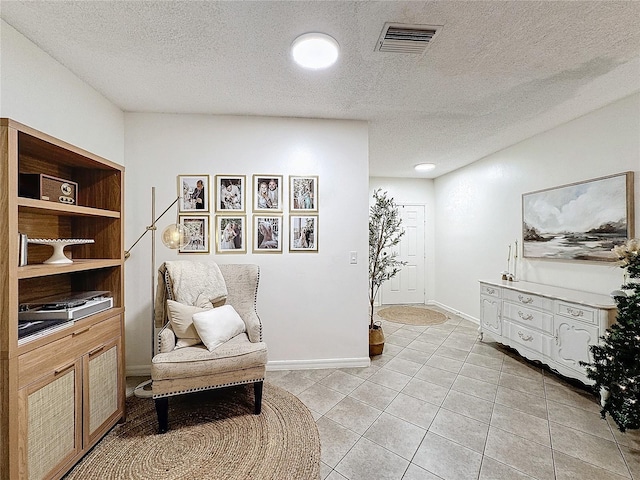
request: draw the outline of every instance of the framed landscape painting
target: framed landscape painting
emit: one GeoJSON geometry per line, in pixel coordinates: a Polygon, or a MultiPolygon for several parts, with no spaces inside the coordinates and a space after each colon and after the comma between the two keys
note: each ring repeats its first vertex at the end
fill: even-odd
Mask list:
{"type": "Polygon", "coordinates": [[[593,261],[614,261],[618,260],[610,250],[635,235],[634,226],[633,171],[524,194],[522,198],[523,224],[523,257],[534,258],[593,261]]]}

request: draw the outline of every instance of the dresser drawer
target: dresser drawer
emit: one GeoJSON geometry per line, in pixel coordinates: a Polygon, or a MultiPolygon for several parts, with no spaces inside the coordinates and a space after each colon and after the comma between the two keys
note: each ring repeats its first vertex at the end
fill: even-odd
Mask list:
{"type": "Polygon", "coordinates": [[[597,323],[598,311],[584,306],[568,303],[561,301],[556,301],[556,313],[559,315],[580,321],[593,324],[597,323]]]}
{"type": "Polygon", "coordinates": [[[84,328],[78,328],[73,335],[73,342],[74,350],[82,354],[93,349],[99,344],[114,339],[120,335],[120,314],[100,322],[84,328]]]}
{"type": "Polygon", "coordinates": [[[71,363],[77,358],[85,354],[105,342],[120,336],[120,315],[116,315],[101,322],[83,327],[76,324],[68,330],[69,334],[64,337],[23,354],[18,357],[19,382],[19,388],[27,385],[40,378],[47,373],[64,367],[71,363]]]}
{"type": "Polygon", "coordinates": [[[497,298],[501,298],[501,288],[492,285],[481,283],[480,286],[482,295],[486,295],[491,296],[497,298]]]}
{"type": "Polygon", "coordinates": [[[23,354],[18,357],[18,367],[19,389],[27,385],[40,378],[44,375],[55,370],[61,369],[73,362],[76,357],[72,347],[72,337],[69,335],[55,341],[23,354]]]}
{"type": "Polygon", "coordinates": [[[553,316],[551,313],[526,307],[521,304],[516,304],[509,301],[505,301],[503,307],[503,316],[507,319],[516,323],[524,326],[541,330],[550,334],[553,332],[553,316]]]}
{"type": "Polygon", "coordinates": [[[505,321],[504,324],[505,333],[511,342],[512,346],[517,349],[519,345],[527,348],[528,349],[540,353],[545,356],[550,356],[551,353],[550,348],[553,338],[553,337],[537,330],[525,327],[524,326],[505,321]]]}
{"type": "Polygon", "coordinates": [[[513,301],[513,303],[525,306],[532,307],[553,312],[553,301],[547,298],[532,294],[520,292],[512,290],[505,290],[504,295],[505,300],[513,301]]]}

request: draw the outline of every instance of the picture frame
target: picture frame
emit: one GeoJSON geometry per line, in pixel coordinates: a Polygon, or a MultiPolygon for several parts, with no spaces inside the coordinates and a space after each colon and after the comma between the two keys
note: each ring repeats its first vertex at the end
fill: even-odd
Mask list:
{"type": "Polygon", "coordinates": [[[178,250],[181,253],[209,253],[209,239],[210,235],[209,216],[207,215],[198,216],[192,215],[179,215],[179,224],[189,232],[190,240],[188,244],[178,250]]]}
{"type": "Polygon", "coordinates": [[[238,213],[242,213],[246,211],[246,175],[215,175],[215,182],[216,190],[215,197],[215,208],[216,212],[233,214],[238,213]]]}
{"type": "Polygon", "coordinates": [[[528,258],[573,261],[596,261],[613,262],[618,260],[611,250],[614,246],[622,244],[635,235],[634,217],[633,180],[633,172],[622,173],[523,194],[522,203],[523,257],[528,258]]]}
{"type": "Polygon", "coordinates": [[[283,212],[283,175],[255,174],[252,181],[253,199],[253,212],[283,212]]]}
{"type": "Polygon", "coordinates": [[[216,215],[216,253],[221,254],[246,253],[246,216],[216,215]]]}
{"type": "Polygon", "coordinates": [[[289,252],[318,252],[318,215],[311,215],[307,216],[299,215],[290,215],[289,240],[289,252]]]}
{"type": "Polygon", "coordinates": [[[190,213],[197,214],[209,212],[209,174],[204,174],[198,175],[192,174],[187,175],[177,175],[178,198],[179,196],[178,209],[178,213],[190,213]]]}
{"type": "Polygon", "coordinates": [[[318,176],[289,176],[289,202],[290,212],[318,212],[318,176]]]}
{"type": "Polygon", "coordinates": [[[282,253],[283,250],[282,245],[284,232],[282,230],[283,225],[282,220],[282,216],[264,215],[254,215],[253,220],[253,253],[282,253]]]}

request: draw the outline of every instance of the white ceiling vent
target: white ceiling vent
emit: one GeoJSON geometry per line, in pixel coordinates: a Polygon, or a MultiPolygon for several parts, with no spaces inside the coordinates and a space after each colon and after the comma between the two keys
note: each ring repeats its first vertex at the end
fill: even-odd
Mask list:
{"type": "Polygon", "coordinates": [[[415,25],[391,23],[386,23],[383,29],[374,51],[415,54],[423,54],[428,46],[437,34],[442,28],[442,26],[424,25],[415,25]]]}

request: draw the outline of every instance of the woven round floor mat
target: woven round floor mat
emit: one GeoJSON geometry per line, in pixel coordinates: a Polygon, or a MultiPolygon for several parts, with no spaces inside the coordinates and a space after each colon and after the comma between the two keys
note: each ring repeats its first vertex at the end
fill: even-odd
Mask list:
{"type": "Polygon", "coordinates": [[[447,315],[425,307],[409,306],[392,306],[381,309],[377,312],[378,316],[390,322],[422,326],[438,325],[444,323],[447,319],[447,315]]]}
{"type": "Polygon", "coordinates": [[[143,479],[217,479],[221,480],[270,479],[318,480],[320,476],[320,442],[317,427],[309,410],[295,396],[280,388],[265,382],[261,415],[253,415],[253,386],[247,385],[169,397],[169,431],[164,434],[157,434],[157,419],[153,399],[127,398],[127,420],[110,431],[65,478],[74,480],[143,479]]]}

